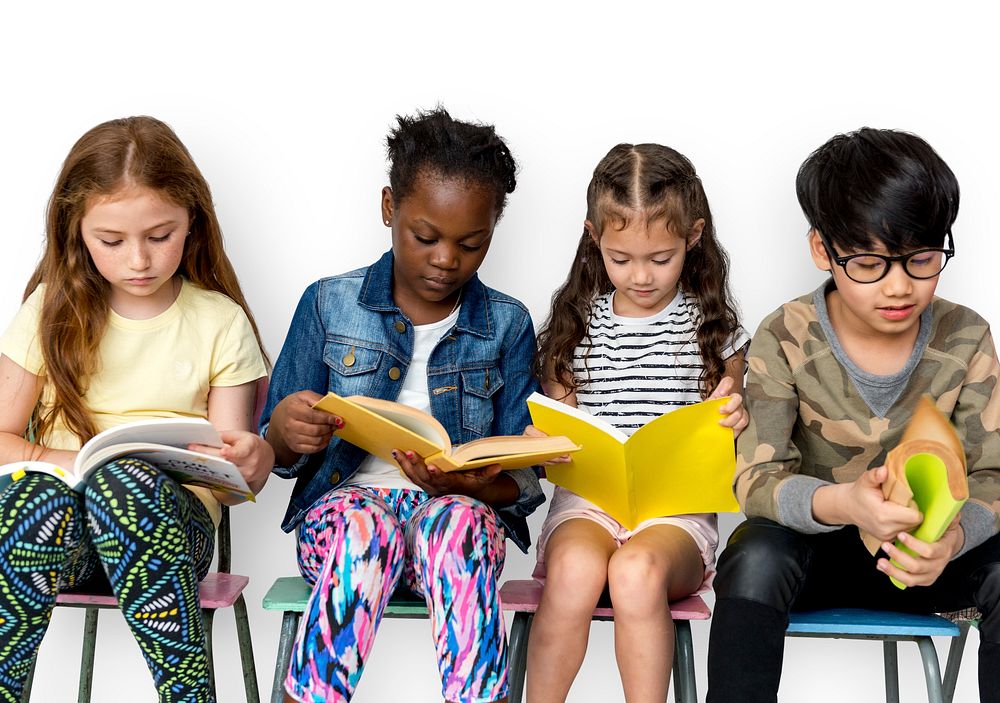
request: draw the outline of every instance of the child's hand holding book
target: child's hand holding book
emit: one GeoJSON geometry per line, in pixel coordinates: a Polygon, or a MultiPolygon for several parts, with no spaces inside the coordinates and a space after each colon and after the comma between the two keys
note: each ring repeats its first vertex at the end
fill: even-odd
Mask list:
{"type": "Polygon", "coordinates": [[[895,536],[904,549],[888,541],[882,543],[881,548],[890,557],[878,559],[877,568],[888,575],[897,585],[910,586],[927,586],[934,583],[951,560],[961,549],[964,544],[964,532],[960,523],[960,517],[956,515],[940,539],[933,542],[926,542],[904,531],[895,536]]]}

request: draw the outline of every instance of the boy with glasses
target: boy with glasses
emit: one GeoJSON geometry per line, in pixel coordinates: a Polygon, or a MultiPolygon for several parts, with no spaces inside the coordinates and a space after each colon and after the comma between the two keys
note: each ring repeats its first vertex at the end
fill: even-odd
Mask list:
{"type": "Polygon", "coordinates": [[[983,701],[1000,701],[1000,517],[1000,392],[995,391],[1000,372],[988,323],[974,311],[934,296],[939,275],[955,252],[951,229],[958,211],[959,189],[953,172],[925,141],[908,133],[867,128],[831,139],[806,159],[797,176],[797,195],[810,226],[809,247],[815,265],[832,275],[818,290],[782,306],[763,321],[749,349],[746,401],[751,421],[738,440],[736,494],[749,520],[737,527],[719,561],[709,655],[709,703],[775,701],[779,685],[785,632],[790,610],[857,607],[929,613],[975,607],[981,611],[979,663],[980,696],[983,701]],[[886,453],[898,443],[920,396],[928,393],[956,427],[966,449],[970,498],[939,542],[925,543],[906,533],[923,519],[918,511],[883,499],[886,453]],[[882,539],[882,548],[874,557],[864,548],[858,527],[882,539]],[[898,538],[916,554],[905,554],[891,543],[898,538]],[[909,587],[900,591],[888,580],[890,575],[909,587]]]}

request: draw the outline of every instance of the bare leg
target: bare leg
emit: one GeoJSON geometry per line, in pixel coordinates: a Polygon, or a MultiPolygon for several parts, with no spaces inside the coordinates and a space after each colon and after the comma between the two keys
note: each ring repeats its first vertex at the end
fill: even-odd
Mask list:
{"type": "Polygon", "coordinates": [[[615,641],[616,655],[626,701],[630,703],[663,702],[667,696],[674,649],[674,629],[667,602],[692,594],[701,584],[704,576],[704,564],[699,550],[693,539],[682,529],[672,525],[656,525],[647,528],[635,535],[612,556],[608,568],[608,583],[615,614],[615,641]]]}
{"type": "Polygon", "coordinates": [[[545,549],[546,583],[539,606],[533,620],[528,646],[527,700],[531,703],[564,702],[582,662],[587,648],[592,613],[607,581],[608,563],[617,546],[610,534],[598,524],[586,519],[572,519],[558,526],[549,539],[545,549]]]}

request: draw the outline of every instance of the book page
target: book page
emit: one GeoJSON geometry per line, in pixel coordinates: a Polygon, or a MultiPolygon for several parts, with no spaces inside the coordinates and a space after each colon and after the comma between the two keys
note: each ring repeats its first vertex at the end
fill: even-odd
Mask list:
{"type": "Polygon", "coordinates": [[[559,456],[577,451],[580,447],[564,436],[532,437],[519,435],[515,436],[495,436],[472,441],[454,448],[450,456],[442,458],[450,460],[448,467],[438,466],[445,471],[453,470],[449,467],[454,464],[455,470],[466,470],[498,463],[505,469],[513,469],[530,467],[559,456]]]}
{"type": "Polygon", "coordinates": [[[527,401],[534,426],[550,435],[564,435],[582,448],[574,453],[570,463],[545,466],[546,476],[550,482],[563,487],[592,502],[623,524],[630,523],[628,482],[626,476],[624,446],[625,434],[601,420],[570,406],[534,393],[527,401]]]}
{"type": "Polygon", "coordinates": [[[451,442],[444,428],[432,416],[404,405],[390,401],[359,396],[344,398],[330,392],[312,407],[344,418],[344,427],[335,431],[334,436],[355,445],[390,464],[396,463],[391,454],[392,450],[411,451],[426,459],[442,452],[450,452],[451,442]]]}
{"type": "Polygon", "coordinates": [[[78,476],[85,476],[91,466],[92,456],[108,447],[122,443],[162,445],[185,448],[190,444],[199,444],[218,447],[223,444],[218,432],[209,421],[201,418],[153,418],[115,426],[98,434],[82,447],[76,459],[74,470],[78,476]]]}
{"type": "Polygon", "coordinates": [[[722,417],[718,409],[729,399],[723,398],[682,407],[652,421],[637,431],[625,445],[626,456],[631,469],[636,524],[651,518],[688,513],[739,511],[739,507],[734,495],[735,453],[733,430],[717,424],[722,417]]]}

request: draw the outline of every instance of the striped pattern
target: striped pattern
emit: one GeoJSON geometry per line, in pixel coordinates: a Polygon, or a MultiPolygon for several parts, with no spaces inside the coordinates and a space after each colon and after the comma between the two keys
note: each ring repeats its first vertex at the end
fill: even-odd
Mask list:
{"type": "MultiPolygon", "coordinates": [[[[612,307],[613,292],[598,297],[593,303],[587,335],[574,352],[574,376],[585,383],[576,390],[577,406],[606,420],[629,435],[653,419],[671,410],[700,401],[699,380],[704,368],[698,347],[696,333],[700,313],[695,300],[679,290],[676,296],[663,310],[648,318],[625,318],[614,314],[612,307]]],[[[731,349],[740,349],[749,338],[741,328],[735,336],[731,349]]]]}

